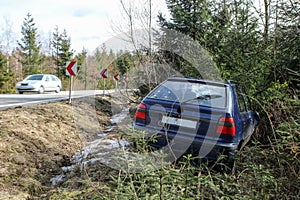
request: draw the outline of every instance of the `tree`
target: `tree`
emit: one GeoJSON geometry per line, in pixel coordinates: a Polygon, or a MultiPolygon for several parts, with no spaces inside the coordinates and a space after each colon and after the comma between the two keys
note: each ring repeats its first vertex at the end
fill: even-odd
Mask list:
{"type": "Polygon", "coordinates": [[[0,52],[0,93],[7,93],[12,92],[14,88],[13,78],[13,74],[14,73],[7,71],[6,66],[6,60],[4,55],[0,52]]]}
{"type": "Polygon", "coordinates": [[[56,27],[54,32],[53,33],[52,50],[53,54],[52,55],[55,61],[57,69],[57,76],[63,81],[64,85],[66,85],[65,80],[66,77],[65,72],[65,68],[66,62],[70,61],[73,59],[74,51],[75,50],[71,49],[71,39],[68,35],[66,30],[64,29],[62,33],[59,32],[58,27],[56,27]]]}
{"type": "Polygon", "coordinates": [[[34,20],[30,13],[28,13],[26,17],[24,19],[21,32],[23,36],[19,42],[18,40],[19,49],[21,53],[21,58],[22,56],[21,62],[23,66],[23,73],[26,75],[31,74],[38,73],[41,71],[39,67],[40,67],[41,62],[40,53],[41,44],[38,40],[38,36],[37,29],[35,26],[34,20]]]}
{"type": "Polygon", "coordinates": [[[209,2],[205,0],[175,0],[177,1],[171,0],[166,0],[167,6],[169,10],[171,15],[171,20],[166,20],[160,13],[159,18],[160,26],[168,29],[175,30],[183,34],[190,36],[194,40],[199,41],[201,45],[205,48],[207,43],[207,34],[211,28],[211,20],[212,16],[209,10],[209,2]]]}
{"type": "Polygon", "coordinates": [[[240,83],[244,87],[253,93],[257,92],[257,89],[269,84],[266,80],[270,72],[270,68],[265,64],[269,62],[267,51],[264,51],[264,34],[261,36],[257,18],[252,11],[252,4],[247,1],[241,0],[236,0],[231,3],[226,3],[228,4],[221,3],[221,12],[218,12],[216,8],[213,14],[214,18],[213,23],[216,28],[212,37],[211,44],[208,50],[213,54],[215,62],[220,69],[225,80],[234,80],[240,83]]]}
{"type": "MultiPolygon", "coordinates": [[[[56,67],[62,66],[62,64],[59,58],[60,47],[61,43],[61,35],[59,31],[57,25],[53,33],[53,39],[51,43],[52,47],[52,54],[53,58],[55,61],[56,67]]],[[[57,74],[58,76],[58,73],[57,74]]]]}
{"type": "Polygon", "coordinates": [[[276,18],[276,28],[274,31],[274,63],[273,61],[274,69],[274,81],[278,81],[281,83],[288,82],[291,88],[299,88],[300,84],[300,21],[300,1],[279,1],[275,8],[277,9],[278,15],[276,18]]]}
{"type": "Polygon", "coordinates": [[[83,48],[81,52],[75,56],[75,59],[77,63],[77,80],[80,79],[84,81],[84,88],[86,91],[88,83],[87,64],[86,66],[87,53],[86,49],[83,48]]]}
{"type": "Polygon", "coordinates": [[[121,51],[120,54],[120,56],[117,55],[117,57],[115,61],[115,65],[120,73],[122,75],[126,74],[129,68],[133,67],[133,60],[132,56],[129,52],[125,52],[121,51]]]}
{"type": "Polygon", "coordinates": [[[185,0],[166,0],[167,6],[172,17],[168,20],[160,14],[159,17],[159,22],[163,32],[165,33],[162,38],[157,42],[167,46],[172,46],[170,47],[165,47],[161,48],[169,50],[161,52],[163,59],[178,72],[184,76],[199,78],[205,74],[202,69],[206,64],[200,62],[208,58],[206,54],[202,54],[199,52],[194,52],[199,48],[194,48],[194,44],[203,50],[207,50],[210,44],[209,41],[213,39],[211,37],[213,30],[211,11],[209,9],[210,2],[202,0],[191,0],[193,1],[185,0]],[[179,55],[178,52],[185,55],[188,51],[191,59],[184,58],[184,55],[179,55]],[[197,62],[197,66],[191,63],[191,60],[197,62]],[[194,57],[198,54],[198,58],[194,57]]]}
{"type": "Polygon", "coordinates": [[[10,66],[11,68],[10,63],[9,54],[12,52],[13,48],[13,44],[15,40],[15,35],[12,29],[12,23],[10,19],[6,17],[4,17],[4,26],[1,26],[1,30],[2,34],[0,36],[0,51],[2,51],[4,55],[5,53],[6,58],[7,72],[11,71],[10,66]]]}
{"type": "Polygon", "coordinates": [[[61,35],[61,39],[60,50],[59,56],[64,63],[71,60],[74,54],[74,50],[72,49],[71,48],[71,39],[68,35],[66,30],[64,29],[61,35]]]}
{"type": "MultiPolygon", "coordinates": [[[[99,48],[97,49],[95,55],[96,65],[95,69],[98,71],[95,73],[100,73],[98,72],[102,69],[107,69],[108,71],[109,77],[112,77],[115,73],[115,64],[114,66],[115,55],[113,51],[111,49],[108,53],[105,44],[103,44],[99,50],[99,48]]],[[[106,89],[110,89],[114,87],[114,82],[113,78],[108,78],[110,79],[105,79],[105,87],[106,89]]],[[[103,89],[104,85],[104,79],[100,78],[100,80],[98,83],[98,87],[99,89],[103,89]]]]}
{"type": "MultiPolygon", "coordinates": [[[[167,0],[167,4],[171,14],[171,20],[166,20],[161,14],[159,17],[161,27],[177,31],[188,36],[196,42],[198,42],[203,48],[209,52],[220,72],[224,80],[235,80],[241,83],[245,86],[251,85],[255,89],[258,84],[266,84],[262,81],[268,76],[269,68],[264,66],[264,60],[261,59],[265,54],[260,47],[261,40],[259,32],[258,20],[251,10],[252,4],[247,1],[241,0],[228,1],[220,0],[195,0],[191,1],[185,0],[167,0]],[[258,71],[262,72],[258,77],[257,73],[258,71]]],[[[167,52],[166,58],[172,62],[174,62],[173,67],[185,76],[199,77],[196,70],[192,70],[196,68],[182,58],[167,52]]],[[[172,48],[176,49],[180,49],[188,43],[183,40],[183,44],[179,43],[172,48]]],[[[203,59],[199,52],[199,60],[203,59]]]]}
{"type": "MultiPolygon", "coordinates": [[[[128,82],[134,84],[141,84],[152,85],[149,83],[154,82],[158,83],[158,74],[154,68],[149,63],[153,63],[157,61],[154,60],[153,51],[153,25],[155,8],[152,0],[148,0],[136,1],[135,0],[129,1],[119,0],[122,8],[121,13],[122,17],[126,20],[120,24],[114,27],[114,31],[122,34],[122,40],[130,44],[130,49],[123,52],[127,52],[129,51],[132,56],[125,55],[116,62],[119,62],[117,67],[121,67],[122,73],[127,72],[128,82]],[[125,69],[122,63],[125,58],[135,59],[131,61],[133,67],[139,70],[129,70],[130,65],[125,67],[128,69],[125,69]],[[142,73],[137,71],[142,71],[144,74],[140,81],[136,79],[137,73],[141,74],[142,73]]],[[[118,56],[122,56],[119,53],[118,56]]]]}

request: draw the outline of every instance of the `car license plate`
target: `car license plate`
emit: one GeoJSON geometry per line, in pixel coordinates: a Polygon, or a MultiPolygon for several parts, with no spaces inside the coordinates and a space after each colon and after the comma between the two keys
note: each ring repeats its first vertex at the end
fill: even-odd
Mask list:
{"type": "Polygon", "coordinates": [[[192,120],[183,119],[171,117],[165,116],[163,116],[161,122],[162,120],[162,123],[166,124],[175,125],[183,127],[191,128],[195,129],[196,128],[197,122],[192,120]]]}

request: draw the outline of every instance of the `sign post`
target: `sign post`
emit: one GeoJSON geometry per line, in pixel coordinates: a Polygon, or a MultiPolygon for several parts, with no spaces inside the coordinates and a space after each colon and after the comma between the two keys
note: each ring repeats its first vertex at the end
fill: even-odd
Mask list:
{"type": "Polygon", "coordinates": [[[101,78],[105,79],[102,81],[104,81],[103,84],[104,87],[103,92],[103,96],[105,96],[105,80],[108,76],[108,73],[107,68],[103,68],[105,69],[101,69],[100,72],[101,78]]]}
{"type": "Polygon", "coordinates": [[[103,82],[103,96],[105,96],[105,88],[106,90],[105,84],[106,82],[104,77],[103,82]]]}
{"type": "Polygon", "coordinates": [[[125,89],[126,95],[128,93],[127,88],[127,83],[128,81],[127,76],[124,76],[123,78],[123,82],[125,85],[125,89]]]}
{"type": "Polygon", "coordinates": [[[74,61],[70,61],[72,62],[67,62],[66,65],[66,75],[69,76],[70,76],[69,92],[69,104],[71,104],[71,100],[72,86],[72,77],[75,76],[76,76],[77,67],[77,63],[74,61]]]}

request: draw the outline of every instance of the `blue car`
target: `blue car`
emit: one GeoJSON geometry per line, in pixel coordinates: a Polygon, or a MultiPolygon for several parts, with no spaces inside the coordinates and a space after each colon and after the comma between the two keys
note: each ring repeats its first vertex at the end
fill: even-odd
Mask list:
{"type": "Polygon", "coordinates": [[[149,93],[141,102],[137,108],[134,125],[135,129],[146,131],[148,137],[155,135],[155,141],[150,142],[149,145],[164,150],[170,155],[170,159],[177,159],[185,153],[192,153],[193,155],[206,160],[216,160],[221,155],[226,158],[226,164],[232,168],[234,164],[234,158],[236,154],[249,140],[258,125],[259,119],[258,113],[252,110],[249,98],[242,91],[237,89],[237,85],[230,81],[226,82],[211,81],[179,77],[172,77],[162,83],[149,93]]]}

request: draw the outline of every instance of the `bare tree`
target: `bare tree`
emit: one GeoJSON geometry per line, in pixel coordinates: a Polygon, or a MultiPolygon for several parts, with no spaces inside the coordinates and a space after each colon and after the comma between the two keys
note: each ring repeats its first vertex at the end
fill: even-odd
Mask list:
{"type": "Polygon", "coordinates": [[[134,0],[127,1],[123,0],[119,0],[121,6],[122,24],[114,23],[112,29],[115,35],[119,35],[126,36],[120,39],[130,44],[131,48],[133,52],[135,60],[133,69],[130,70],[129,81],[133,82],[133,85],[138,86],[145,84],[151,89],[151,87],[161,81],[160,78],[161,74],[158,74],[158,69],[163,67],[157,63],[158,54],[155,50],[155,40],[153,36],[155,31],[155,26],[154,22],[158,15],[157,8],[154,3],[154,0],[144,0],[140,1],[134,0]]]}
{"type": "Polygon", "coordinates": [[[1,27],[1,39],[2,43],[0,43],[0,50],[2,51],[6,58],[6,62],[7,72],[11,72],[9,60],[9,56],[11,53],[13,49],[15,38],[15,34],[13,31],[13,24],[11,20],[8,17],[4,16],[3,19],[4,23],[1,27]]]}

